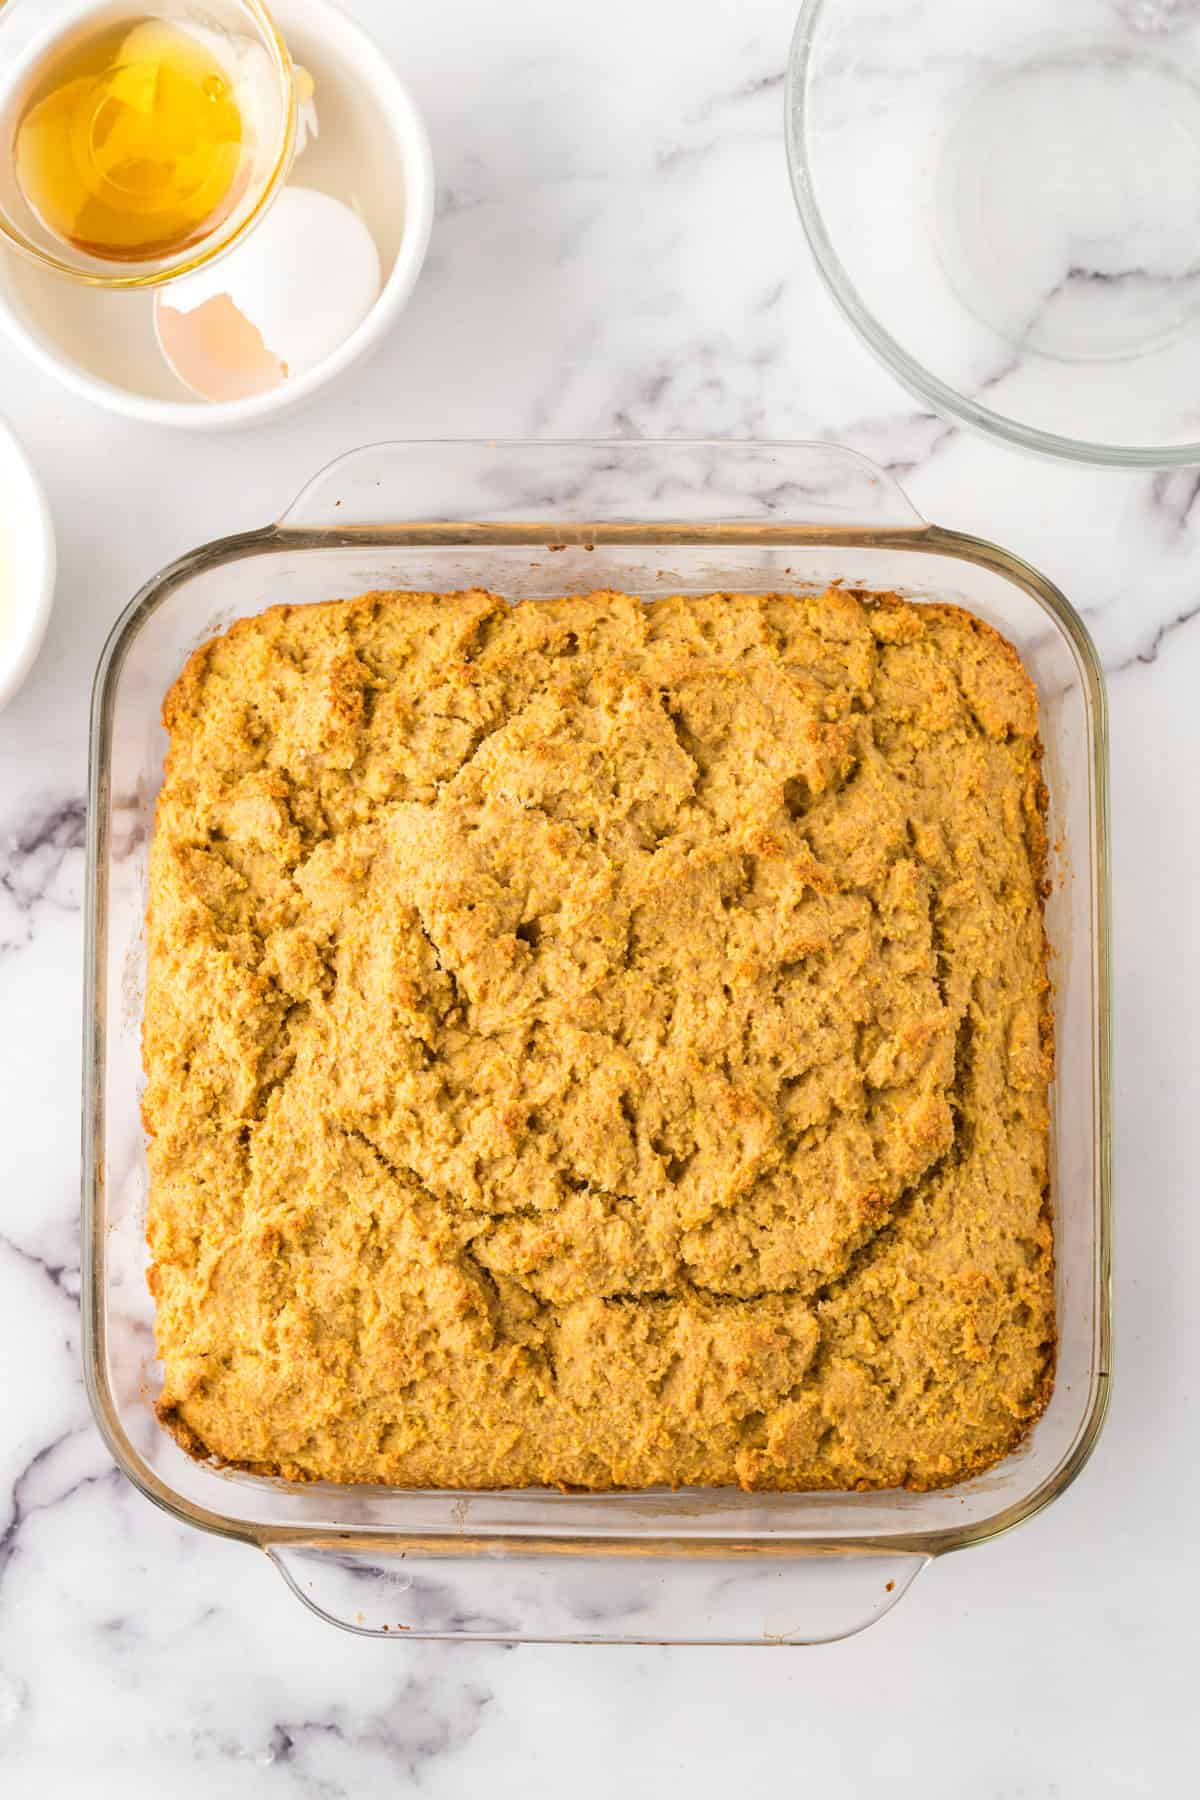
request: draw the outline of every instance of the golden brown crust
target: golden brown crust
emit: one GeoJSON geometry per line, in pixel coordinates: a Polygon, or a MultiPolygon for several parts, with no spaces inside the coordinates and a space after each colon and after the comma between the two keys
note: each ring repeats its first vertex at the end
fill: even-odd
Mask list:
{"type": "Polygon", "coordinates": [[[1053,1251],[1046,1194],[1050,1012],[1042,918],[1046,813],[1034,692],[1012,647],[965,611],[831,589],[821,597],[717,595],[641,602],[612,593],[510,606],[490,594],[372,595],[247,619],[193,655],[163,706],[171,742],[152,851],[144,1118],[150,1135],[152,1284],[165,1380],[159,1414],[191,1453],[290,1478],[448,1486],[727,1484],[763,1489],[946,1485],[1011,1451],[1046,1403],[1054,1376],[1053,1251]]]}

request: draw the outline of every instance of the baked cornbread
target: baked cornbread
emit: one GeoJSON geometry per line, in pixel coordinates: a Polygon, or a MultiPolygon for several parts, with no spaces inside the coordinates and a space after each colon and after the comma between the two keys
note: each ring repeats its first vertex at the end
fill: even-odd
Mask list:
{"type": "Polygon", "coordinates": [[[940,1486],[982,1469],[1012,1449],[1046,1402],[1054,1373],[1053,1250],[1046,1195],[1050,1026],[1042,907],[1044,803],[1035,693],[1010,645],[965,611],[834,589],[815,597],[724,595],[641,601],[615,592],[512,606],[491,594],[376,594],[247,619],[194,654],[164,704],[170,747],[152,851],[144,1044],[151,1186],[149,1226],[165,1423],[191,1452],[289,1478],[459,1487],[732,1484],[761,1489],[940,1486]]]}

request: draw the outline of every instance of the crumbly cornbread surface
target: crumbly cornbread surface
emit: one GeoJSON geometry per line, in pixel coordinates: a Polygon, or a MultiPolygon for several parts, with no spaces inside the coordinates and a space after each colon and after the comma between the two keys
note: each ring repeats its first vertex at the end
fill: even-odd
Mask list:
{"type": "Polygon", "coordinates": [[[170,749],[152,849],[145,1030],[151,1278],[165,1379],[159,1415],[193,1453],[292,1478],[452,1487],[692,1484],[782,1489],[945,1485],[1009,1452],[1045,1404],[1054,1371],[1053,1252],[1046,1200],[1049,1017],[1041,900],[1044,801],[1034,692],[1011,647],[964,611],[836,590],[815,597],[720,595],[642,602],[614,592],[513,606],[487,593],[389,594],[263,613],[196,652],[165,703],[170,749]]]}

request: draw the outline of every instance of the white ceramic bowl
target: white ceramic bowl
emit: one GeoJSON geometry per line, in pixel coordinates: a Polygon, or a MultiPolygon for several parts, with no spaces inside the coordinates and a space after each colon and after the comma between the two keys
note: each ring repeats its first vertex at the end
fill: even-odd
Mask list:
{"type": "Polygon", "coordinates": [[[357,206],[377,241],[385,276],[381,294],[359,329],[318,366],[264,395],[217,405],[191,397],[168,368],[155,342],[152,294],[101,293],[49,273],[11,251],[0,249],[0,324],[36,364],[75,393],[107,409],[145,423],[201,431],[246,426],[303,403],[378,345],[403,309],[419,277],[432,227],[435,191],[433,158],[423,120],[407,88],[378,45],[330,0],[273,0],[272,10],[294,57],[314,75],[320,136],[305,149],[296,166],[295,179],[357,206]]]}
{"type": "Polygon", "coordinates": [[[20,445],[8,427],[0,419],[0,710],[14,696],[29,672],[40,648],[51,612],[55,578],[56,558],[52,518],[43,489],[20,445]]]}

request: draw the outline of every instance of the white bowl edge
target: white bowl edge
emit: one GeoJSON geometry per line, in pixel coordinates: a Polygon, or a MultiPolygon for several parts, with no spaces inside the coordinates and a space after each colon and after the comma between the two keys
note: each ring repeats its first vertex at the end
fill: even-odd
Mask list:
{"type": "Polygon", "coordinates": [[[0,577],[7,585],[11,569],[13,594],[0,593],[0,603],[13,609],[12,621],[0,620],[0,710],[12,699],[25,681],[40,650],[52,610],[56,570],[55,536],[49,504],[40,480],[12,430],[0,418],[0,577]]]}

